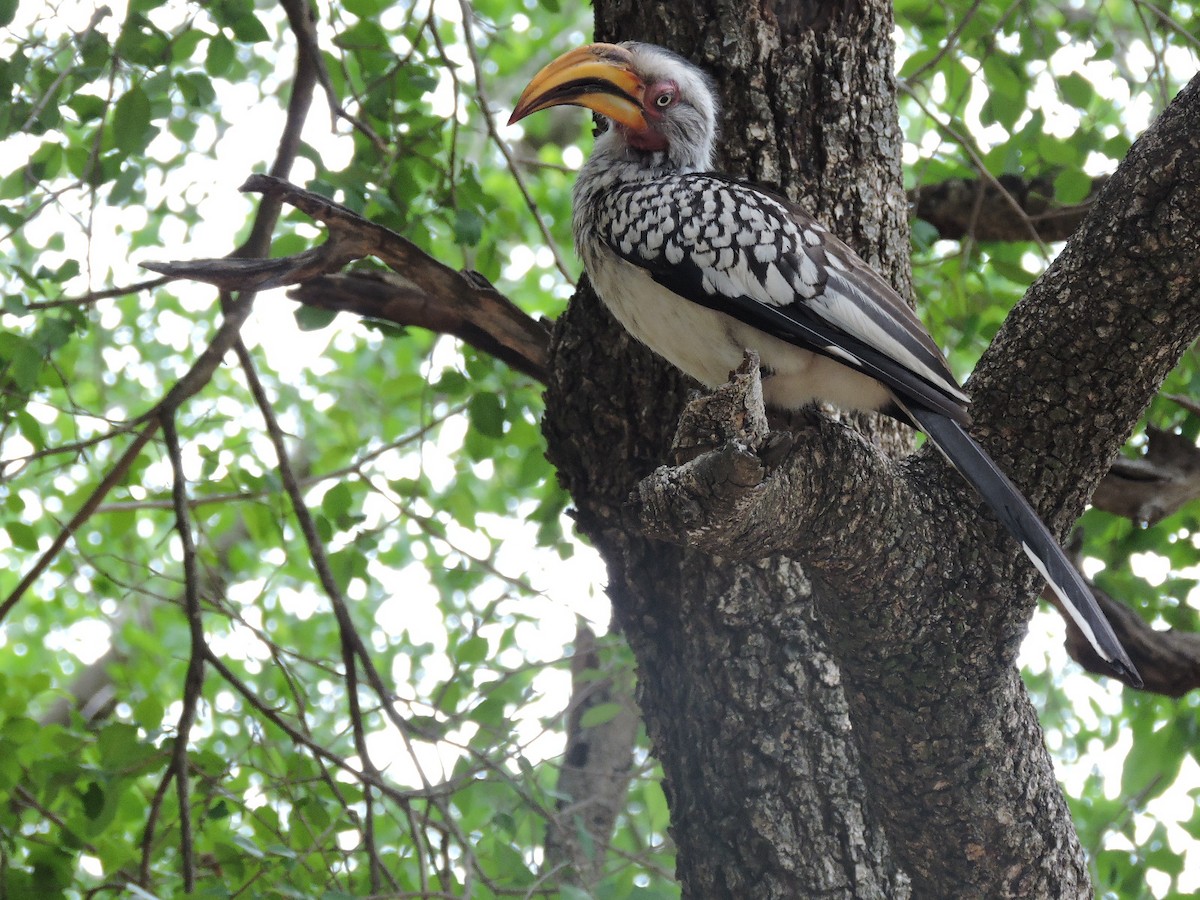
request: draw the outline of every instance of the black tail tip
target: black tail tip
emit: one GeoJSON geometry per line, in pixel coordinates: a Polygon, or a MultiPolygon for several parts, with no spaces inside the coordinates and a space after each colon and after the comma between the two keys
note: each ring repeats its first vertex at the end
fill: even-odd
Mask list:
{"type": "Polygon", "coordinates": [[[1130,686],[1139,689],[1144,688],[1144,682],[1136,668],[1131,661],[1113,660],[1107,663],[1116,675],[1124,682],[1130,686]]]}

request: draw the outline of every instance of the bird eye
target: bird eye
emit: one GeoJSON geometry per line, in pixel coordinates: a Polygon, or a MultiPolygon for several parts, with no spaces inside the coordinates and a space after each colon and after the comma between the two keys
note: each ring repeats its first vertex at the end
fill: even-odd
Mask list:
{"type": "Polygon", "coordinates": [[[660,108],[667,108],[673,103],[675,98],[673,93],[667,92],[659,95],[655,101],[655,104],[660,108]]]}

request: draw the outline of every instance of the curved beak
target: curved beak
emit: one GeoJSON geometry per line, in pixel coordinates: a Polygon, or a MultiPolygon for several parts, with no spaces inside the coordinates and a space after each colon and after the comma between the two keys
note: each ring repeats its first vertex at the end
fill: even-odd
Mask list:
{"type": "Polygon", "coordinates": [[[510,125],[537,111],[559,105],[574,105],[590,109],[628,128],[638,131],[646,129],[647,125],[642,109],[645,85],[632,68],[632,56],[628,50],[614,44],[596,43],[564,53],[541,70],[523,91],[509,121],[510,125]]]}

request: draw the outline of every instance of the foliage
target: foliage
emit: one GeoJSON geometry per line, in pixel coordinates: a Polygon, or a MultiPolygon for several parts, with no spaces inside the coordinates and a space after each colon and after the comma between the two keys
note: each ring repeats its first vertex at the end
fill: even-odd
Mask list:
{"type": "MultiPolygon", "coordinates": [[[[474,350],[428,333],[288,308],[277,296],[260,297],[241,354],[231,353],[171,415],[180,445],[165,430],[119,469],[161,399],[198,363],[222,321],[214,291],[147,280],[134,261],[225,254],[249,239],[257,208],[234,192],[245,175],[290,161],[279,145],[295,84],[296,30],[276,4],[238,0],[204,4],[134,0],[116,14],[69,3],[57,8],[1,1],[0,226],[5,259],[0,327],[0,594],[8,597],[111,471],[120,478],[8,615],[0,636],[0,895],[52,897],[132,890],[169,897],[188,885],[205,896],[523,895],[556,890],[539,869],[546,819],[552,815],[569,677],[563,663],[577,616],[605,618],[591,594],[595,559],[563,529],[565,498],[541,452],[539,386],[474,350]],[[198,622],[211,659],[197,693],[184,685],[190,661],[205,657],[188,625],[198,622]],[[91,677],[105,684],[98,709],[66,703],[91,677]],[[181,537],[175,486],[183,485],[195,555],[181,537]],[[188,771],[187,828],[173,777],[180,758],[188,771]],[[283,462],[294,468],[305,507],[291,503],[283,462]],[[189,598],[183,565],[192,559],[200,595],[189,598]],[[314,573],[314,560],[328,560],[328,584],[314,573]]],[[[569,187],[587,135],[581,115],[546,116],[510,133],[521,166],[509,165],[492,133],[531,71],[588,31],[583,7],[478,0],[465,30],[462,5],[349,0],[316,8],[324,73],[289,177],[403,234],[440,261],[478,270],[532,314],[555,315],[570,292],[569,187]]],[[[907,173],[914,186],[980,173],[1051,177],[1060,201],[1082,200],[1094,175],[1110,171],[1196,63],[1196,9],[1183,3],[1106,4],[1095,17],[1068,4],[950,3],[897,2],[907,173]]],[[[1103,890],[1120,897],[1184,894],[1183,837],[1200,835],[1186,792],[1195,788],[1196,703],[1110,693],[1076,677],[1063,695],[1060,651],[1050,666],[1037,653],[1032,677],[1103,890]]],[[[936,241],[916,222],[916,276],[925,318],[964,374],[1054,248],[936,241]]],[[[1091,512],[1085,521],[1088,554],[1105,565],[1100,584],[1158,623],[1195,631],[1195,507],[1146,530],[1091,512]],[[1135,562],[1165,558],[1171,575],[1157,584],[1135,562]]],[[[595,897],[672,895],[666,808],[649,762],[637,774],[595,897]]],[[[300,216],[286,216],[273,231],[274,256],[309,247],[315,233],[300,216]]],[[[1150,420],[1196,437],[1200,420],[1159,399],[1150,420]]],[[[1169,391],[1200,397],[1194,356],[1172,376],[1169,391]]],[[[608,666],[628,669],[627,651],[609,639],[608,666]]]]}

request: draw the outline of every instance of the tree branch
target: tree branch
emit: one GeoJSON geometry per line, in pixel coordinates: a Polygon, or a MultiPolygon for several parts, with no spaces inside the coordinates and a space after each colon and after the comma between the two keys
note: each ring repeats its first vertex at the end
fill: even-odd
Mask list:
{"type": "Polygon", "coordinates": [[[179,810],[180,838],[180,863],[184,893],[191,894],[195,886],[195,851],[192,827],[188,754],[188,744],[203,686],[204,664],[207,646],[203,630],[195,550],[188,509],[186,479],[173,412],[164,414],[162,425],[173,475],[173,493],[176,527],[182,547],[185,582],[185,608],[190,632],[190,650],[179,717],[173,745],[171,768],[175,780],[179,810]]]}
{"type": "MultiPolygon", "coordinates": [[[[314,524],[303,503],[299,479],[288,453],[282,432],[258,375],[252,358],[244,343],[239,339],[234,348],[248,385],[263,417],[277,457],[277,462],[285,488],[309,546],[315,567],[333,604],[339,632],[343,663],[343,677],[348,700],[354,744],[364,775],[377,778],[380,774],[369,753],[359,691],[356,660],[357,652],[363,647],[362,640],[347,611],[342,596],[334,586],[327,559],[315,550],[312,539],[315,534],[314,524]]],[[[369,879],[372,893],[380,893],[383,869],[377,846],[374,813],[374,794],[368,781],[363,786],[366,809],[364,835],[369,867],[369,879]]],[[[388,696],[380,695],[380,702],[388,703],[388,696]]]]}
{"type": "Polygon", "coordinates": [[[1175,433],[1148,427],[1148,443],[1144,454],[1134,458],[1118,456],[1093,495],[1092,502],[1096,507],[1131,520],[1139,526],[1153,525],[1200,496],[1200,450],[1193,441],[1175,433]]]}
{"type": "MultiPolygon", "coordinates": [[[[943,121],[934,113],[907,83],[901,82],[898,88],[910,96],[914,102],[937,127],[951,136],[970,158],[982,180],[989,185],[998,201],[1008,205],[1018,221],[1024,226],[1025,239],[1031,239],[1042,245],[1042,240],[1032,222],[1026,217],[1018,199],[1012,195],[1001,181],[990,173],[975,142],[951,124],[943,121]]],[[[1041,250],[1048,257],[1048,252],[1043,243],[1041,250]]]]}
{"type": "Polygon", "coordinates": [[[1014,175],[1000,175],[994,182],[985,180],[955,179],[932,185],[921,186],[907,193],[915,217],[935,226],[941,239],[960,239],[968,236],[978,241],[1029,241],[1032,235],[1045,242],[1066,240],[1073,234],[1093,207],[1097,194],[1107,181],[1107,176],[1094,179],[1089,197],[1081,203],[1063,205],[1055,202],[1053,181],[1045,178],[1026,180],[1014,175]]]}
{"type": "Polygon", "coordinates": [[[455,337],[541,383],[546,381],[550,330],[541,322],[530,317],[476,273],[463,273],[462,284],[453,291],[430,291],[410,270],[407,274],[365,271],[357,271],[317,277],[288,291],[288,296],[304,304],[329,310],[350,312],[368,319],[384,320],[402,326],[412,326],[455,337]]]}
{"type": "Polygon", "coordinates": [[[295,299],[327,309],[346,310],[404,325],[415,325],[455,335],[539,380],[545,379],[549,334],[546,328],[524,313],[475,272],[457,272],[425,253],[401,235],[369,221],[330,200],[269,176],[251,175],[241,190],[258,192],[301,210],[329,230],[325,244],[289,257],[261,260],[226,259],[142,264],[145,268],[175,277],[184,277],[218,286],[226,290],[260,290],[288,285],[303,285],[291,293],[295,299]],[[371,255],[386,263],[397,275],[349,274],[331,277],[351,261],[371,255]]]}
{"type": "Polygon", "coordinates": [[[90,291],[78,297],[62,298],[50,301],[34,301],[26,303],[25,308],[29,310],[43,310],[71,306],[82,306],[98,302],[105,299],[110,299],[155,289],[169,283],[171,279],[164,277],[160,277],[136,283],[97,291],[90,291]]]}
{"type": "MultiPolygon", "coordinates": [[[[870,579],[881,579],[879,552],[873,542],[845,541],[842,536],[868,528],[876,532],[881,528],[879,496],[890,497],[889,511],[922,512],[916,498],[905,496],[906,486],[890,460],[849,427],[819,415],[795,434],[771,432],[766,418],[757,353],[749,352],[729,383],[691,401],[681,417],[674,441],[673,454],[694,456],[678,467],[661,467],[639,484],[628,506],[638,519],[634,525],[653,538],[695,548],[725,559],[752,562],[783,552],[819,566],[827,575],[857,573],[870,579]],[[828,477],[834,459],[841,461],[854,483],[828,477]],[[695,456],[694,449],[707,446],[715,449],[695,456]]],[[[895,536],[912,538],[921,525],[920,515],[894,522],[895,536]]],[[[904,569],[909,562],[900,556],[896,561],[904,569]]]]}
{"type": "Polygon", "coordinates": [[[547,822],[544,873],[549,877],[559,867],[556,883],[571,883],[587,889],[595,886],[603,876],[603,865],[617,815],[624,807],[633,765],[633,752],[640,716],[633,697],[631,673],[605,671],[594,632],[583,624],[577,628],[571,665],[572,694],[568,715],[566,748],[556,787],[559,798],[554,816],[547,822]],[[588,723],[586,713],[609,706],[611,714],[599,722],[588,723]]]}

